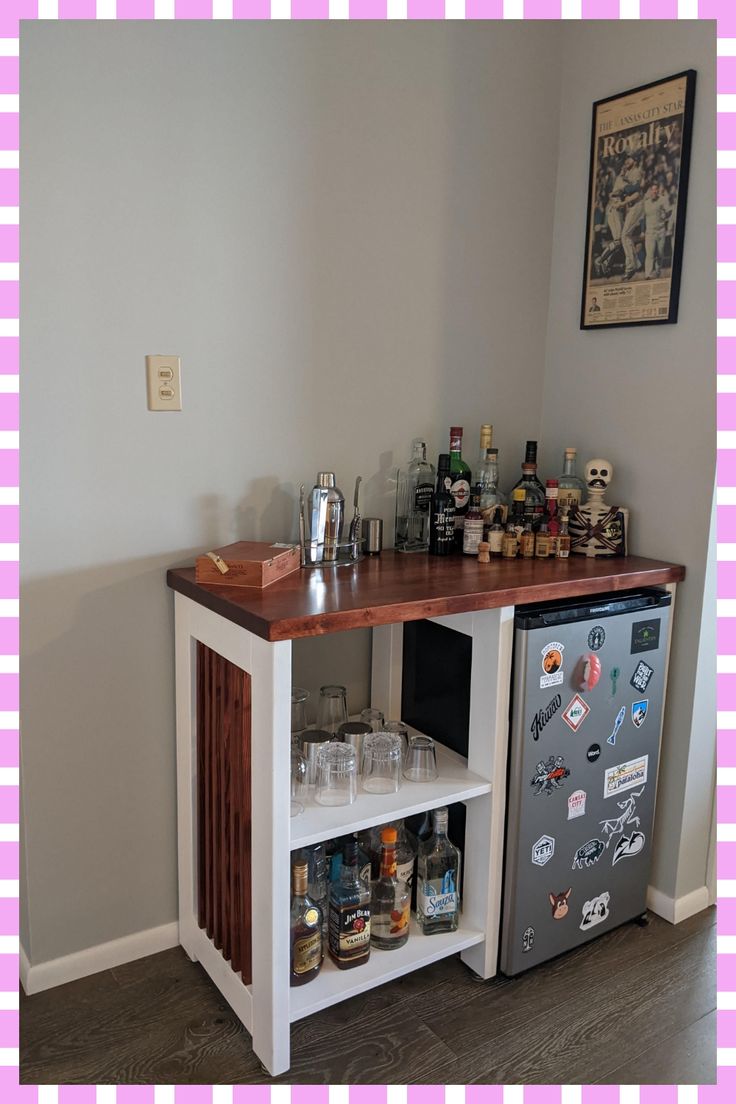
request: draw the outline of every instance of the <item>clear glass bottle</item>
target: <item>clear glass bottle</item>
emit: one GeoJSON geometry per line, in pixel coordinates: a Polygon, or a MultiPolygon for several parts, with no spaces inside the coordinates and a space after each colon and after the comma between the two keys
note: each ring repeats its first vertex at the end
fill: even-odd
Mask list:
{"type": "Polygon", "coordinates": [[[379,877],[372,887],[371,908],[371,943],[380,949],[391,950],[402,946],[407,942],[409,935],[410,903],[411,893],[405,882],[397,877],[397,856],[396,852],[397,830],[392,827],[386,827],[381,831],[382,857],[379,877]]]}
{"type": "Polygon", "coordinates": [[[447,839],[448,811],[446,807],[434,810],[433,817],[434,832],[430,838],[420,843],[419,849],[417,875],[417,922],[425,935],[454,931],[458,928],[460,907],[459,888],[460,850],[447,839]]]}
{"type": "Polygon", "coordinates": [[[329,883],[326,850],[324,843],[316,843],[304,849],[308,864],[308,894],[319,908],[322,914],[322,928],[324,945],[327,946],[328,903],[329,905],[328,894],[329,883]]]}
{"type": "Polygon", "coordinates": [[[525,517],[530,520],[535,531],[540,523],[545,507],[545,489],[537,476],[537,465],[536,461],[537,447],[537,441],[527,441],[525,459],[522,465],[522,475],[513,490],[521,489],[525,490],[525,517]]]}
{"type": "Polygon", "coordinates": [[[481,482],[480,475],[485,465],[487,456],[487,452],[492,446],[493,425],[489,424],[482,424],[480,430],[480,446],[477,464],[473,472],[473,484],[481,482]]]}
{"type": "Polygon", "coordinates": [[[483,530],[484,526],[483,517],[480,510],[480,496],[474,493],[471,497],[471,504],[465,517],[463,532],[463,554],[477,556],[478,552],[478,544],[483,538],[483,530]]]}
{"type": "Polygon", "coordinates": [[[370,902],[371,890],[360,878],[358,871],[358,844],[354,837],[346,839],[343,848],[343,861],[340,871],[340,881],[330,885],[329,902],[329,953],[338,968],[347,969],[358,967],[368,961],[370,954],[370,939],[371,921],[370,902]]]}
{"type": "Polygon", "coordinates": [[[476,487],[480,497],[480,507],[485,519],[490,520],[491,513],[498,506],[506,506],[506,497],[498,488],[498,449],[488,449],[484,463],[480,465],[476,475],[476,487]]]}
{"type": "Polygon", "coordinates": [[[437,486],[431,502],[429,549],[430,555],[449,555],[455,551],[455,503],[451,491],[450,459],[449,454],[440,454],[438,462],[437,486]]]}
{"type": "Polygon", "coordinates": [[[308,863],[299,859],[292,866],[292,896],[290,920],[290,986],[299,986],[307,983],[314,979],[320,971],[323,959],[322,911],[308,894],[308,863]]]}
{"type": "Polygon", "coordinates": [[[415,438],[412,442],[412,454],[407,464],[400,467],[398,472],[395,529],[395,550],[403,552],[426,552],[429,546],[430,508],[431,500],[434,489],[435,475],[433,465],[426,460],[426,444],[423,439],[415,438]]]}
{"type": "Polygon", "coordinates": [[[395,822],[397,833],[396,855],[397,861],[397,876],[400,881],[404,881],[411,891],[413,889],[415,866],[417,854],[417,840],[406,826],[404,820],[402,819],[395,822]]]}
{"type": "Polygon", "coordinates": [[[462,449],[463,427],[451,427],[450,434],[450,464],[451,486],[450,490],[455,504],[455,543],[457,551],[462,551],[464,522],[465,516],[469,507],[471,471],[469,466],[462,458],[462,449]]]}
{"type": "Polygon", "coordinates": [[[577,452],[575,448],[567,447],[564,453],[563,471],[558,480],[559,489],[558,500],[558,506],[560,510],[566,509],[569,513],[574,513],[587,498],[587,488],[584,480],[577,476],[576,469],[576,460],[577,452]]]}

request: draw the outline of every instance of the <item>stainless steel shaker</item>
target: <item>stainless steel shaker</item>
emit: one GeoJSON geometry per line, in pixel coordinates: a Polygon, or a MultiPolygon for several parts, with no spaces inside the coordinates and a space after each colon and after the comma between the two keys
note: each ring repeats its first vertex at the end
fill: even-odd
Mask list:
{"type": "Polygon", "coordinates": [[[311,561],[316,562],[323,560],[335,560],[338,556],[338,546],[342,538],[345,508],[344,496],[335,483],[335,476],[333,472],[318,472],[316,484],[310,494],[309,501],[311,561]]]}

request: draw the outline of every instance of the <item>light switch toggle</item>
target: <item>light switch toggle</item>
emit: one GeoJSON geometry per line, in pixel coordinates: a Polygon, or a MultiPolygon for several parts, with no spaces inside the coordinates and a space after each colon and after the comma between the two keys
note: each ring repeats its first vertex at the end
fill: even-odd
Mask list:
{"type": "Polygon", "coordinates": [[[147,391],[148,409],[154,411],[182,411],[181,378],[180,356],[166,356],[158,354],[146,356],[147,391]]]}

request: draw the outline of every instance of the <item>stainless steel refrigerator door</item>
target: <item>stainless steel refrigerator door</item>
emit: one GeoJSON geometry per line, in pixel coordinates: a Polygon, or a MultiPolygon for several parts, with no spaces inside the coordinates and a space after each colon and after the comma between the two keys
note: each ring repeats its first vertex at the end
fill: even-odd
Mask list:
{"type": "Polygon", "coordinates": [[[661,725],[669,606],[654,610],[593,617],[552,628],[516,629],[504,895],[500,968],[511,976],[570,949],[645,911],[661,725]],[[592,689],[581,685],[586,657],[593,670],[599,661],[601,674],[592,689]]]}

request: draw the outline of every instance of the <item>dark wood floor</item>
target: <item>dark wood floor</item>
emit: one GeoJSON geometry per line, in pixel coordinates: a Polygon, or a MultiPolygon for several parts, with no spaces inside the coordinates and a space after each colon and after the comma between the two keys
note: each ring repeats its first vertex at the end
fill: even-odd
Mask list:
{"type": "MultiPolygon", "coordinates": [[[[629,924],[516,980],[477,981],[457,958],[445,960],[302,1021],[292,1028],[292,1067],[282,1083],[381,1084],[553,1083],[704,1084],[715,1082],[715,909],[710,909],[675,927],[652,915],[648,928],[629,924]]],[[[269,1083],[251,1047],[249,1037],[201,968],[175,949],[21,1000],[21,1081],[26,1084],[105,1083],[178,1084],[269,1083]]]]}

